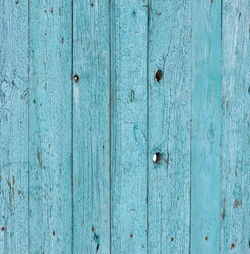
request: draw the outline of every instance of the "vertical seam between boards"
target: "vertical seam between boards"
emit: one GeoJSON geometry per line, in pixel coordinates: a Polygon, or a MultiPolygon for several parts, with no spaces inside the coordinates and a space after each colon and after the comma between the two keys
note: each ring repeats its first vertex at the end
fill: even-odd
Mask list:
{"type": "Polygon", "coordinates": [[[30,139],[30,0],[28,0],[28,253],[30,253],[30,213],[30,145],[29,147],[30,139]]]}
{"type": "Polygon", "coordinates": [[[189,191],[189,199],[190,197],[189,206],[189,248],[189,254],[191,254],[191,235],[192,217],[192,212],[191,214],[192,208],[192,133],[193,115],[192,117],[193,109],[192,101],[193,83],[193,4],[191,1],[191,60],[191,80],[190,99],[190,167],[189,186],[190,184],[189,191]]]}
{"type": "Polygon", "coordinates": [[[148,13],[147,28],[147,253],[149,253],[149,207],[148,209],[149,205],[149,34],[150,16],[150,0],[148,0],[148,4],[147,9],[148,13]]]}
{"type": "Polygon", "coordinates": [[[74,110],[73,95],[73,84],[74,86],[73,79],[73,70],[74,64],[73,66],[74,61],[73,57],[73,53],[74,45],[73,47],[74,37],[74,33],[73,35],[74,27],[74,22],[73,24],[74,18],[74,10],[73,8],[74,4],[74,0],[72,0],[71,3],[71,79],[70,77],[71,83],[71,253],[73,254],[74,250],[74,227],[73,229],[74,221],[74,202],[73,177],[73,171],[74,169],[73,164],[74,166],[73,159],[73,139],[74,141],[73,133],[74,135],[73,128],[73,121],[74,119],[73,114],[74,110]]]}
{"type": "MultiPolygon", "coordinates": [[[[221,66],[220,67],[220,86],[221,92],[220,90],[221,95],[220,102],[221,100],[220,111],[220,205],[220,210],[221,212],[222,192],[221,188],[222,188],[221,184],[222,174],[222,138],[223,120],[223,103],[222,98],[223,92],[222,85],[222,75],[223,57],[222,47],[223,43],[223,34],[222,30],[223,26],[223,0],[221,0],[220,4],[221,9],[220,12],[221,18],[220,16],[221,25],[220,23],[221,29],[221,36],[220,61],[221,66]]],[[[221,224],[221,220],[220,220],[219,231],[219,253],[221,253],[221,230],[222,226],[221,224]]],[[[219,218],[220,218],[220,214],[219,213],[219,218]]]]}
{"type": "Polygon", "coordinates": [[[112,85],[111,70],[112,66],[111,61],[112,57],[111,56],[111,15],[111,0],[109,0],[109,239],[110,237],[109,242],[110,254],[112,253],[112,245],[111,247],[112,241],[112,235],[111,231],[112,225],[111,218],[112,216],[111,211],[112,207],[111,202],[111,179],[111,155],[111,141],[112,129],[111,131],[112,125],[111,121],[112,119],[112,115],[111,117],[112,111],[111,107],[112,99],[111,100],[112,92],[112,85]]]}

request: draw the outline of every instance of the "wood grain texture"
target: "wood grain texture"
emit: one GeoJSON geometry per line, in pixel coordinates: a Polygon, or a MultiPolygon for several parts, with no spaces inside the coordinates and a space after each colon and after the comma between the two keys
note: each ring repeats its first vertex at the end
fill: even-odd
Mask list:
{"type": "Polygon", "coordinates": [[[0,0],[0,99],[0,253],[25,253],[28,247],[28,1],[10,1],[0,0]]]}
{"type": "Polygon", "coordinates": [[[73,231],[74,253],[100,253],[104,254],[109,253],[110,247],[110,186],[109,182],[110,174],[109,170],[110,166],[109,117],[109,67],[110,56],[109,51],[109,2],[104,0],[94,1],[87,1],[75,0],[73,7],[73,53],[73,72],[79,76],[79,81],[73,84],[73,218],[73,231]]]}
{"type": "Polygon", "coordinates": [[[204,254],[219,253],[220,233],[220,150],[221,118],[221,1],[216,0],[214,1],[193,1],[192,14],[192,49],[193,53],[192,80],[192,133],[191,180],[191,254],[203,253],[204,254]]]}
{"type": "Polygon", "coordinates": [[[71,5],[70,1],[57,0],[31,1],[30,6],[30,80],[29,113],[29,184],[29,234],[30,240],[29,253],[70,253],[72,248],[71,237],[72,228],[71,193],[71,125],[72,104],[71,63],[72,56],[71,53],[72,44],[71,25],[71,5]]]}
{"type": "Polygon", "coordinates": [[[149,183],[148,187],[149,191],[148,206],[148,229],[149,253],[189,253],[190,194],[190,130],[191,86],[191,69],[192,65],[191,58],[191,1],[171,1],[151,0],[150,9],[149,34],[149,137],[149,152],[148,156],[149,164],[149,183]],[[162,153],[162,158],[159,164],[152,162],[153,154],[157,152],[162,153]],[[157,70],[161,70],[163,74],[160,80],[157,70]]]}
{"type": "Polygon", "coordinates": [[[111,1],[111,76],[112,80],[111,89],[111,105],[112,109],[111,113],[112,117],[111,122],[112,127],[111,144],[111,193],[112,197],[111,202],[112,207],[111,214],[112,221],[111,230],[111,253],[147,253],[147,37],[148,9],[146,0],[133,0],[125,1],[121,0],[111,1]]]}
{"type": "Polygon", "coordinates": [[[221,165],[222,169],[221,176],[221,253],[249,253],[249,246],[250,222],[249,218],[250,212],[249,188],[250,156],[250,123],[249,119],[250,109],[250,79],[249,32],[250,16],[249,1],[232,1],[224,0],[222,8],[223,17],[222,36],[222,53],[223,60],[222,77],[222,97],[223,103],[222,126],[222,144],[221,165]]]}

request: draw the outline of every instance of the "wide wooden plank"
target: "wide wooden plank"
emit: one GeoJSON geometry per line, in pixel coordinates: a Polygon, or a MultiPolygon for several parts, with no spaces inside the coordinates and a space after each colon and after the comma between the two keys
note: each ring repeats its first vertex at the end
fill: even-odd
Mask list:
{"type": "Polygon", "coordinates": [[[58,0],[49,0],[45,1],[30,1],[30,81],[29,114],[30,121],[29,126],[29,210],[29,217],[30,253],[71,253],[72,244],[71,242],[72,236],[71,173],[71,158],[72,144],[71,140],[72,96],[71,68],[72,56],[71,52],[72,46],[71,19],[71,5],[70,1],[58,0]]]}
{"type": "Polygon", "coordinates": [[[249,211],[249,206],[250,202],[249,197],[250,149],[250,133],[249,129],[250,123],[249,117],[250,113],[250,68],[250,60],[249,51],[250,47],[249,40],[250,7],[248,1],[233,1],[225,0],[223,2],[222,53],[223,64],[222,73],[222,97],[223,103],[222,126],[222,153],[221,196],[221,253],[249,253],[249,232],[250,228],[249,211]]]}
{"type": "Polygon", "coordinates": [[[148,235],[149,253],[189,253],[190,199],[190,118],[191,96],[191,68],[192,64],[191,59],[192,54],[191,49],[191,0],[179,1],[172,1],[150,0],[149,40],[149,140],[149,149],[148,158],[149,162],[148,209],[148,235]],[[156,163],[153,160],[153,154],[159,153],[156,163]]]}
{"type": "Polygon", "coordinates": [[[110,169],[109,114],[109,88],[110,84],[109,79],[110,72],[109,35],[109,2],[104,0],[94,1],[87,1],[75,0],[73,7],[73,72],[74,76],[73,93],[73,219],[73,233],[74,253],[101,253],[105,254],[109,253],[110,247],[110,186],[109,182],[110,176],[109,167],[110,169]]]}
{"type": "Polygon", "coordinates": [[[219,253],[220,233],[220,149],[221,115],[221,1],[214,0],[212,1],[193,1],[192,16],[192,47],[193,55],[192,59],[193,63],[192,74],[192,131],[191,178],[191,254],[203,253],[204,254],[219,253]]]}
{"type": "Polygon", "coordinates": [[[0,0],[0,99],[0,253],[26,253],[28,246],[28,1],[10,1],[0,0]]]}
{"type": "Polygon", "coordinates": [[[111,113],[112,117],[111,122],[111,194],[112,218],[111,235],[112,253],[147,253],[147,39],[148,9],[146,1],[142,0],[130,0],[128,1],[118,0],[116,1],[111,1],[111,80],[111,113]]]}

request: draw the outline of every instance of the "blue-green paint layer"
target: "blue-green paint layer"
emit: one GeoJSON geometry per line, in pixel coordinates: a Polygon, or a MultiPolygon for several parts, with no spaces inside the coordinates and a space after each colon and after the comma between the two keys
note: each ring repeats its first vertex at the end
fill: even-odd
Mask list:
{"type": "Polygon", "coordinates": [[[30,51],[29,79],[30,83],[29,98],[29,253],[70,253],[72,244],[71,239],[72,226],[71,215],[71,157],[72,147],[71,138],[72,134],[71,123],[72,106],[71,95],[71,42],[71,6],[70,2],[62,0],[53,0],[49,1],[30,1],[29,29],[30,51]]]}
{"type": "Polygon", "coordinates": [[[148,200],[148,253],[189,253],[190,202],[190,126],[191,92],[191,69],[192,65],[191,38],[191,1],[170,1],[150,0],[149,41],[148,61],[149,69],[149,102],[148,106],[149,114],[149,131],[148,140],[149,146],[148,161],[149,165],[148,200]],[[159,163],[153,163],[153,154],[158,152],[162,154],[159,163]]]}
{"type": "Polygon", "coordinates": [[[110,56],[109,49],[109,2],[104,0],[96,1],[87,1],[75,0],[73,7],[73,75],[79,75],[79,82],[73,81],[73,235],[74,253],[97,253],[104,254],[109,253],[110,247],[110,151],[109,126],[110,122],[109,103],[110,84],[109,79],[110,74],[109,69],[110,56]]]}
{"type": "Polygon", "coordinates": [[[112,253],[147,253],[147,59],[147,38],[148,10],[146,1],[142,0],[131,0],[127,1],[120,0],[111,2],[111,135],[111,245],[112,253]]]}
{"type": "Polygon", "coordinates": [[[191,150],[191,248],[191,254],[203,253],[204,254],[219,253],[220,237],[220,163],[221,129],[221,1],[193,1],[192,6],[192,106],[192,130],[191,137],[192,141],[191,150]]]}

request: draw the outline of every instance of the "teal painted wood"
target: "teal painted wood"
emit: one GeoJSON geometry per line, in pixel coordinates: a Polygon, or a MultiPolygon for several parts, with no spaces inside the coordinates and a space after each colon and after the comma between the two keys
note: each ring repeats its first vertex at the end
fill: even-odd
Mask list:
{"type": "Polygon", "coordinates": [[[109,118],[109,85],[109,63],[110,59],[109,48],[109,2],[104,0],[96,1],[87,1],[75,0],[73,8],[73,35],[74,39],[73,56],[73,72],[79,76],[79,81],[73,84],[73,218],[73,233],[74,253],[109,253],[110,247],[110,185],[109,181],[110,175],[109,169],[110,165],[109,118]]]}
{"type": "Polygon", "coordinates": [[[213,1],[193,1],[192,16],[192,49],[193,53],[192,80],[192,143],[191,166],[191,254],[202,253],[219,253],[220,237],[220,146],[221,116],[221,1],[215,0],[213,1]]]}
{"type": "Polygon", "coordinates": [[[145,253],[222,253],[249,253],[249,166],[250,162],[249,129],[250,88],[249,27],[249,3],[245,1],[214,0],[202,1],[141,0],[87,1],[74,0],[68,2],[61,0],[32,1],[24,0],[0,0],[0,221],[0,253],[145,253]],[[162,154],[158,165],[152,161],[155,152],[162,154]],[[156,71],[162,69],[163,77],[158,73],[156,81],[156,71]],[[79,75],[79,80],[72,78],[75,74],[79,75]]]}
{"type": "Polygon", "coordinates": [[[0,99],[0,253],[25,253],[28,246],[28,147],[28,25],[28,1],[10,1],[0,0],[0,99]]]}
{"type": "Polygon", "coordinates": [[[149,135],[149,152],[148,156],[149,164],[149,173],[148,228],[149,253],[189,253],[190,199],[190,125],[191,91],[191,68],[192,64],[191,39],[191,1],[171,1],[151,0],[150,11],[149,36],[149,135]],[[159,164],[153,162],[153,154],[157,152],[162,153],[162,158],[159,164]],[[162,78],[158,81],[156,77],[157,70],[162,70],[163,74],[162,78]]]}
{"type": "Polygon", "coordinates": [[[222,126],[222,142],[221,165],[222,169],[221,180],[221,249],[220,253],[249,253],[249,231],[250,227],[249,212],[249,188],[250,142],[249,122],[250,100],[250,92],[249,88],[250,82],[249,30],[250,16],[249,1],[232,1],[224,0],[222,12],[223,14],[222,41],[223,62],[222,75],[222,99],[223,103],[222,126]]]}
{"type": "Polygon", "coordinates": [[[148,13],[147,2],[143,0],[136,0],[125,1],[117,0],[111,2],[111,76],[112,80],[111,89],[111,117],[112,132],[111,139],[111,204],[112,208],[111,213],[111,253],[147,253],[147,37],[148,13]]]}
{"type": "Polygon", "coordinates": [[[29,226],[29,236],[30,242],[29,249],[25,252],[34,253],[70,253],[72,248],[71,235],[72,230],[71,179],[71,153],[72,149],[71,134],[72,95],[71,72],[72,49],[71,20],[71,5],[69,1],[59,0],[48,1],[30,1],[30,20],[29,24],[30,38],[30,84],[29,107],[29,226]]]}

